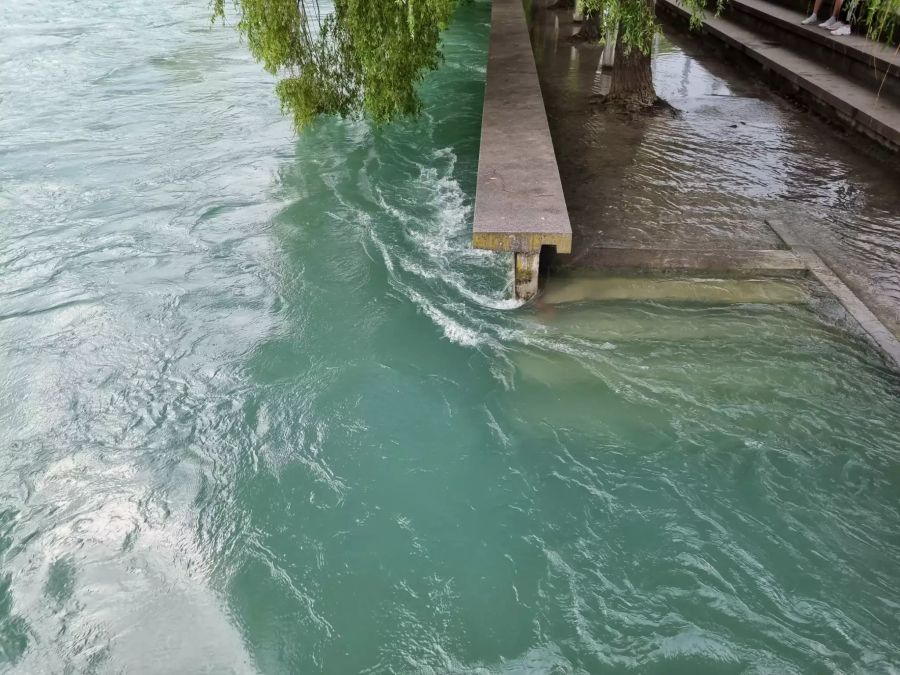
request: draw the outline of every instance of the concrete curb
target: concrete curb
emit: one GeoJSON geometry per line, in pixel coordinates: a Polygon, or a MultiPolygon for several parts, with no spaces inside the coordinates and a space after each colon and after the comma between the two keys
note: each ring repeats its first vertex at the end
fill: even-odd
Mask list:
{"type": "Polygon", "coordinates": [[[782,221],[768,218],[767,223],[785,243],[794,252],[801,258],[812,276],[828,290],[832,293],[894,369],[900,371],[900,341],[852,291],[812,248],[806,245],[796,234],[791,227],[782,221]]]}
{"type": "Polygon", "coordinates": [[[493,0],[472,239],[474,248],[513,252],[517,298],[528,299],[536,293],[541,246],[550,246],[560,253],[570,253],[572,232],[545,110],[523,6],[520,0],[493,0]]]}

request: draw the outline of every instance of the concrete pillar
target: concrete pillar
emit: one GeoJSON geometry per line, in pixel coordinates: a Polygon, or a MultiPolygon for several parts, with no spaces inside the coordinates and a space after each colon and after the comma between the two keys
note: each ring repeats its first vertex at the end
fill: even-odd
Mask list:
{"type": "Polygon", "coordinates": [[[537,294],[538,288],[540,251],[525,253],[517,252],[514,254],[515,260],[515,294],[517,299],[529,300],[537,294]]]}
{"type": "Polygon", "coordinates": [[[618,37],[617,30],[607,31],[603,38],[604,47],[600,61],[600,69],[614,67],[615,55],[615,48],[618,37]]]}

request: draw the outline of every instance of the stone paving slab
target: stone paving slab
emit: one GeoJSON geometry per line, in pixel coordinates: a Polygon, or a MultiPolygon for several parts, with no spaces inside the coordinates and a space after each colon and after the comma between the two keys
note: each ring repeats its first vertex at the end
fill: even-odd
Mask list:
{"type": "Polygon", "coordinates": [[[523,7],[520,0],[493,0],[489,48],[473,226],[473,245],[478,248],[536,254],[543,245],[553,245],[559,253],[570,253],[572,233],[545,111],[523,7]]]}
{"type": "Polygon", "coordinates": [[[795,252],[788,250],[711,250],[677,249],[615,248],[605,248],[595,252],[591,258],[591,267],[597,269],[660,272],[724,273],[731,275],[775,275],[780,276],[806,273],[807,265],[795,252]]]}
{"type": "Polygon", "coordinates": [[[743,304],[747,303],[780,304],[804,304],[809,302],[809,291],[807,282],[777,277],[753,278],[728,277],[666,276],[601,272],[594,276],[581,273],[574,277],[551,277],[540,300],[547,305],[562,305],[570,303],[623,301],[640,302],[693,302],[707,304],[743,304]]]}

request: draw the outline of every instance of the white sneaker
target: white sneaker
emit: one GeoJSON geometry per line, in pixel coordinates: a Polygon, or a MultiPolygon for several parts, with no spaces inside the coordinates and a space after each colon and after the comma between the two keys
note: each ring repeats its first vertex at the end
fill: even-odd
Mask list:
{"type": "Polygon", "coordinates": [[[836,36],[845,36],[851,34],[851,28],[848,24],[841,22],[837,22],[831,31],[831,35],[836,36]]]}
{"type": "Polygon", "coordinates": [[[828,30],[832,30],[838,22],[834,16],[830,16],[825,22],[819,24],[819,27],[828,30]]]}
{"type": "Polygon", "coordinates": [[[818,19],[817,14],[814,13],[802,21],[801,22],[802,25],[808,25],[813,23],[817,21],[818,19]]]}

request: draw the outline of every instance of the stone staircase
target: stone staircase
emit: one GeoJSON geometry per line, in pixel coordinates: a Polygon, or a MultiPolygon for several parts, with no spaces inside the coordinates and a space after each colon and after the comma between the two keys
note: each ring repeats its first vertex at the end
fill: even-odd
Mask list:
{"type": "MultiPolygon", "coordinates": [[[[836,37],[816,25],[804,26],[800,23],[807,13],[792,0],[783,0],[784,4],[763,0],[728,0],[727,8],[719,17],[710,11],[704,14],[701,31],[744,56],[775,84],[820,114],[844,127],[859,131],[892,151],[900,151],[900,53],[897,48],[873,42],[858,34],[836,37]]],[[[688,20],[690,13],[675,0],[657,0],[657,12],[682,23],[688,20]]],[[[821,21],[828,17],[823,10],[821,21]]]]}

